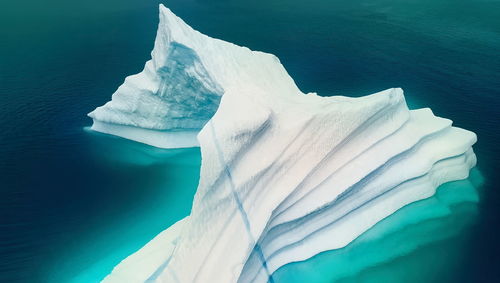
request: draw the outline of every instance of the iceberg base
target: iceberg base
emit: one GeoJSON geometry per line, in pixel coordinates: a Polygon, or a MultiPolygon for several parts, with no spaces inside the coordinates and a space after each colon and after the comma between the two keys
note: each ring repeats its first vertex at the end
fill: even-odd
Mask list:
{"type": "Polygon", "coordinates": [[[113,135],[161,148],[182,148],[199,147],[199,143],[197,139],[198,131],[194,130],[190,131],[160,131],[123,125],[108,123],[94,120],[90,129],[99,132],[113,135]]]}

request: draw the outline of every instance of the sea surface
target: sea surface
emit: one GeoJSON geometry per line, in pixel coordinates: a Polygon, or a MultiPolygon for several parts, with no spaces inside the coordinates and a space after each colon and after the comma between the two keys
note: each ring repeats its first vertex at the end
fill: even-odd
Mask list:
{"type": "MultiPolygon", "coordinates": [[[[452,119],[455,125],[477,132],[478,142],[474,148],[478,158],[478,165],[469,179],[442,186],[434,197],[408,206],[381,222],[344,249],[323,253],[305,262],[289,264],[272,275],[276,282],[500,282],[500,171],[498,143],[500,134],[500,0],[308,0],[163,0],[164,4],[196,29],[211,36],[277,55],[301,90],[327,96],[336,95],[361,96],[392,87],[402,87],[411,108],[431,107],[436,115],[452,119]]],[[[139,72],[150,56],[158,22],[158,1],[143,0],[71,1],[56,0],[0,1],[0,282],[98,282],[121,260],[138,249],[160,232],[188,214],[199,177],[200,149],[163,150],[86,130],[92,120],[85,115],[107,101],[126,76],[139,72]]]]}

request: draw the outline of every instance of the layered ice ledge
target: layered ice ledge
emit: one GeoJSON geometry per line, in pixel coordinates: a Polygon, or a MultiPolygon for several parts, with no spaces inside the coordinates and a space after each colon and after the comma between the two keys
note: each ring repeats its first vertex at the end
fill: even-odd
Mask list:
{"type": "Polygon", "coordinates": [[[453,127],[450,120],[436,117],[430,109],[408,110],[402,90],[397,88],[358,98],[317,96],[300,92],[276,57],[205,36],[192,29],[165,7],[160,6],[160,24],[152,56],[142,73],[128,78],[108,103],[89,114],[94,120],[95,129],[158,146],[167,145],[185,146],[190,143],[173,135],[197,132],[202,154],[201,177],[190,216],[165,231],[141,250],[118,265],[105,281],[112,282],[267,282],[277,269],[288,263],[307,259],[323,251],[343,248],[378,222],[410,203],[432,196],[438,186],[446,182],[466,178],[477,161],[471,147],[476,141],[475,133],[453,127]]]}

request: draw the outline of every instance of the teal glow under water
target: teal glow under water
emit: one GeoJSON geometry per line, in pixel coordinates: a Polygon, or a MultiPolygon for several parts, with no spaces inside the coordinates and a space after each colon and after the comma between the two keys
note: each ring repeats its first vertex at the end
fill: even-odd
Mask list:
{"type": "MultiPolygon", "coordinates": [[[[139,249],[160,232],[189,214],[193,198],[199,178],[199,172],[201,164],[200,148],[163,150],[118,138],[111,138],[101,134],[89,131],[91,141],[95,156],[100,156],[105,152],[106,160],[110,165],[115,164],[125,165],[134,168],[143,168],[142,173],[150,176],[152,180],[143,179],[139,184],[134,184],[130,189],[144,191],[146,194],[138,194],[142,198],[130,200],[140,205],[122,211],[124,215],[116,215],[108,219],[93,224],[100,229],[87,234],[73,249],[69,249],[59,255],[47,268],[47,277],[42,279],[47,282],[66,282],[79,283],[96,282],[103,278],[110,273],[111,269],[126,257],[139,249]]],[[[123,192],[121,188],[116,188],[116,194],[126,193],[137,194],[137,192],[123,192]]]]}
{"type": "MultiPolygon", "coordinates": [[[[109,273],[114,265],[189,212],[199,176],[199,149],[159,150],[120,139],[81,130],[92,123],[86,114],[107,101],[126,76],[140,71],[150,55],[158,21],[158,1],[143,0],[29,1],[2,1],[0,5],[0,282],[96,282],[109,273]]],[[[410,282],[409,278],[426,282],[498,282],[500,258],[500,192],[497,188],[500,156],[497,148],[500,101],[500,0],[358,0],[299,0],[164,0],[165,4],[195,28],[206,34],[255,49],[276,54],[304,92],[315,91],[324,96],[336,94],[359,96],[391,87],[403,87],[411,107],[430,106],[437,115],[453,119],[456,125],[477,132],[479,141],[475,148],[485,181],[479,204],[471,201],[467,183],[456,184],[459,194],[441,193],[435,198],[408,207],[379,225],[344,250],[324,253],[304,263],[290,265],[275,273],[276,282],[291,282],[291,277],[308,282],[322,282],[337,279],[341,282],[410,282]],[[420,225],[408,223],[421,219],[420,225]]]]}

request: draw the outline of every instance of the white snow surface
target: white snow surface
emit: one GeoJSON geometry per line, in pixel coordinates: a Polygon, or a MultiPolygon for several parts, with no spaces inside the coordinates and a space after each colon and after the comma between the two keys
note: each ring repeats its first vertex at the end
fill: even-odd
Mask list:
{"type": "Polygon", "coordinates": [[[190,133],[199,131],[214,114],[218,107],[221,96],[230,89],[250,89],[256,86],[269,93],[277,93],[291,95],[302,94],[275,55],[256,51],[227,42],[209,37],[194,30],[162,5],[160,11],[160,20],[151,60],[147,61],[142,72],[128,77],[112,96],[112,100],[88,114],[93,119],[94,123],[91,129],[163,148],[176,148],[197,146],[197,142],[190,139],[174,137],[179,133],[186,131],[190,133]],[[146,129],[150,131],[134,131],[133,128],[146,129]],[[117,126],[129,126],[127,130],[117,126]]]}
{"type": "MultiPolygon", "coordinates": [[[[321,97],[313,93],[302,94],[276,57],[205,36],[192,29],[168,9],[160,5],[160,24],[151,60],[142,73],[128,78],[113,96],[113,100],[90,114],[94,121],[160,131],[191,131],[202,128],[198,136],[202,157],[201,177],[190,215],[165,231],[143,248],[118,265],[103,282],[268,282],[273,272],[287,263],[305,260],[323,251],[343,248],[378,222],[408,204],[432,196],[438,186],[446,182],[467,178],[477,161],[471,146],[477,141],[475,133],[452,126],[451,120],[436,117],[430,109],[408,110],[401,88],[394,88],[359,98],[335,97],[321,97]],[[194,65],[170,64],[168,56],[173,43],[194,52],[198,61],[194,65]],[[176,85],[176,77],[161,78],[158,70],[167,65],[170,72],[187,73],[199,80],[198,89],[184,90],[185,85],[176,85]],[[214,111],[214,115],[201,115],[200,105],[214,111]],[[172,119],[170,107],[176,108],[179,119],[172,119]],[[220,105],[207,105],[203,103],[218,103],[220,98],[220,105]]],[[[157,140],[142,137],[141,142],[158,145],[157,140]]]]}

